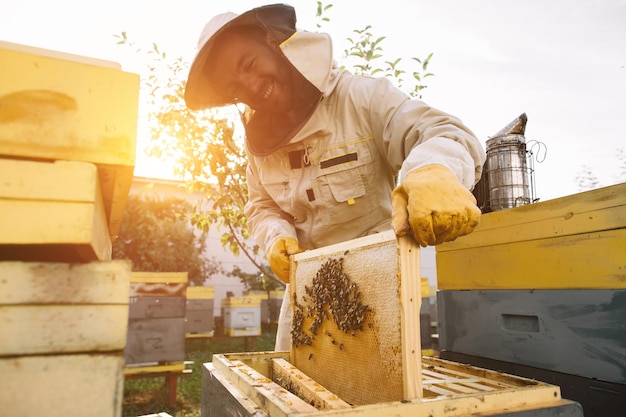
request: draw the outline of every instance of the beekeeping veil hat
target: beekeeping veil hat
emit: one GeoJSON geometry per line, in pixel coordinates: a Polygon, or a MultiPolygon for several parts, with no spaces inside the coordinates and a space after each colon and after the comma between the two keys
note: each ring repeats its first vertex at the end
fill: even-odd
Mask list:
{"type": "MultiPolygon", "coordinates": [[[[287,78],[286,83],[290,85],[293,91],[293,104],[287,112],[269,108],[245,112],[243,119],[246,132],[246,144],[249,151],[256,155],[268,155],[288,143],[311,117],[322,97],[322,91],[308,79],[285,54],[283,45],[290,45],[290,55],[307,64],[311,60],[308,54],[311,43],[306,35],[296,30],[296,13],[292,6],[281,4],[275,4],[255,8],[240,15],[233,13],[226,13],[213,17],[204,28],[200,36],[197,55],[191,65],[184,96],[187,107],[194,110],[223,106],[237,102],[234,98],[225,96],[210,78],[208,68],[212,65],[211,52],[224,33],[234,28],[245,26],[257,26],[281,47],[276,49],[277,59],[286,70],[287,78]]],[[[321,80],[327,80],[327,70],[323,70],[321,80]]],[[[330,47],[327,54],[330,58],[330,47]]]]}
{"type": "Polygon", "coordinates": [[[208,78],[205,69],[206,65],[210,65],[209,58],[212,49],[218,36],[233,27],[252,25],[257,26],[271,33],[279,44],[291,36],[296,32],[296,15],[293,7],[282,4],[273,4],[252,9],[240,15],[235,13],[229,12],[217,15],[206,24],[199,37],[197,52],[190,69],[185,90],[184,96],[187,107],[194,110],[223,106],[233,103],[232,98],[221,95],[208,78]]]}

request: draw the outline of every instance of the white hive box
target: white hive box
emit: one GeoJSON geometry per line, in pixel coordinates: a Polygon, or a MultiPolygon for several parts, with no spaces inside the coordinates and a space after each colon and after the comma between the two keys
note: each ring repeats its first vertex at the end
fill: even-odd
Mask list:
{"type": "Polygon", "coordinates": [[[224,324],[225,334],[229,336],[257,336],[261,334],[261,301],[259,298],[247,297],[230,297],[223,300],[222,304],[224,313],[224,324]]]}

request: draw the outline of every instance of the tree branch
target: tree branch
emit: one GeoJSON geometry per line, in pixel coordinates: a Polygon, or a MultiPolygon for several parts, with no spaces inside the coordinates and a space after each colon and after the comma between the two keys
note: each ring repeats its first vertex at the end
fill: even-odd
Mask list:
{"type": "Polygon", "coordinates": [[[230,223],[227,224],[231,232],[231,234],[235,240],[237,244],[246,256],[260,271],[271,279],[283,285],[285,285],[283,281],[275,277],[273,273],[270,273],[250,255],[247,247],[241,241],[236,234],[234,229],[230,223]]]}

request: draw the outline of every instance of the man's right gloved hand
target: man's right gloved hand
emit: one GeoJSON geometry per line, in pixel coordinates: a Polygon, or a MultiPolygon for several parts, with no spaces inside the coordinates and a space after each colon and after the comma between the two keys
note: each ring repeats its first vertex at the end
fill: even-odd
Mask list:
{"type": "Polygon", "coordinates": [[[266,256],[273,271],[284,283],[289,283],[290,257],[292,255],[302,252],[296,239],[285,237],[278,237],[272,244],[266,252],[266,256]]]}

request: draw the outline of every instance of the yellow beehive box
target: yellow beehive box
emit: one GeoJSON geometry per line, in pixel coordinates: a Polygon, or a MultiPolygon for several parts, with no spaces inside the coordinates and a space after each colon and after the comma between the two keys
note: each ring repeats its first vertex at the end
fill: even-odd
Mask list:
{"type": "Polygon", "coordinates": [[[134,170],[138,114],[139,75],[122,71],[116,63],[4,42],[0,42],[0,154],[13,157],[52,160],[73,160],[95,163],[100,171],[104,202],[111,235],[115,236],[119,229],[134,170]]]}
{"type": "Polygon", "coordinates": [[[187,299],[214,299],[214,288],[205,286],[195,286],[193,287],[187,287],[186,293],[187,295],[187,299]]]}
{"type": "Polygon", "coordinates": [[[129,285],[131,262],[118,260],[114,261],[73,264],[68,263],[0,262],[0,332],[2,339],[0,346],[0,356],[51,354],[85,352],[98,352],[123,351],[126,341],[126,332],[128,319],[129,285]]]}
{"type": "Polygon", "coordinates": [[[273,290],[269,292],[269,298],[272,299],[277,299],[282,301],[285,291],[283,290],[273,290]]]}
{"type": "Polygon", "coordinates": [[[260,293],[246,292],[248,293],[244,293],[244,296],[248,298],[255,298],[262,302],[265,300],[268,300],[269,296],[266,292],[260,293]]]}
{"type": "Polygon", "coordinates": [[[475,232],[454,241],[437,246],[437,282],[439,290],[530,289],[611,289],[626,288],[624,268],[624,257],[626,247],[626,183],[615,185],[534,204],[485,214],[475,232]]]}
{"type": "Polygon", "coordinates": [[[66,262],[83,262],[111,259],[111,241],[96,166],[90,163],[69,161],[39,162],[23,160],[0,159],[0,224],[0,259],[66,262]]]}
{"type": "Polygon", "coordinates": [[[0,358],[0,403],[3,416],[22,417],[40,416],[53,417],[81,417],[85,416],[116,417],[121,416],[124,380],[123,371],[123,356],[119,354],[74,354],[70,355],[57,355],[29,356],[10,358],[0,358]]]}
{"type": "Polygon", "coordinates": [[[223,300],[222,305],[224,307],[259,307],[261,302],[260,298],[247,296],[242,297],[229,297],[223,300]]]}

